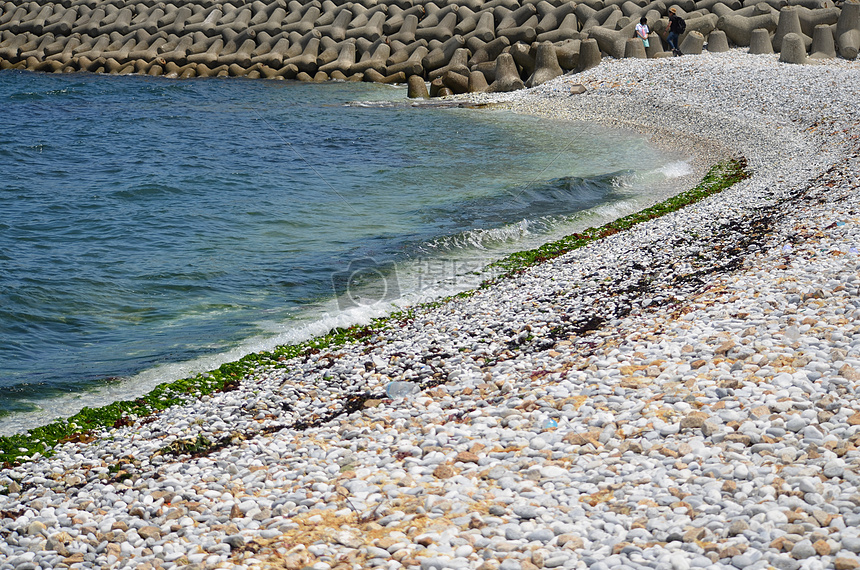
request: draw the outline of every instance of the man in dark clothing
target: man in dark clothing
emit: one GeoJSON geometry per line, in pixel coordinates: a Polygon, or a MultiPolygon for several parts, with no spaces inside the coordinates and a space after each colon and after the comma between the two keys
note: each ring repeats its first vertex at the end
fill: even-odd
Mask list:
{"type": "Polygon", "coordinates": [[[683,32],[685,28],[685,23],[681,18],[677,16],[675,6],[669,9],[669,32],[667,36],[667,42],[675,55],[681,55],[678,45],[678,41],[679,37],[683,32]]]}

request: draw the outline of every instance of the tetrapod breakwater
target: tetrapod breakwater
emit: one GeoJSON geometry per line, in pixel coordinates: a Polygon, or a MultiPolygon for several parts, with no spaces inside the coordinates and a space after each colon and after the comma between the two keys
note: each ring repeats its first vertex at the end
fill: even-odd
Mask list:
{"type": "Polygon", "coordinates": [[[0,5],[0,69],[27,69],[36,71],[163,75],[180,78],[225,76],[312,81],[339,80],[410,84],[410,96],[419,97],[489,91],[502,92],[538,85],[566,72],[585,70],[599,64],[603,57],[659,58],[674,55],[665,49],[669,9],[673,7],[688,24],[678,43],[684,55],[746,46],[750,53],[780,53],[780,61],[798,64],[817,59],[838,57],[856,59],[860,45],[860,4],[855,0],[836,3],[831,0],[638,0],[459,0],[455,2],[412,0],[364,0],[360,2],[279,0],[245,2],[125,0],[63,0],[58,2],[10,0],[0,5]],[[648,48],[634,33],[634,27],[644,16],[651,31],[648,48]]]}

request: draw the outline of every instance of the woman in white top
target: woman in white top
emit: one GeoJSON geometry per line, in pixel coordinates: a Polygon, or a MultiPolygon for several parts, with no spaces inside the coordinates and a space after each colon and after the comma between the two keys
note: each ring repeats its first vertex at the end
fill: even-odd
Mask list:
{"type": "Polygon", "coordinates": [[[650,31],[647,24],[647,19],[643,16],[635,27],[635,31],[637,35],[641,38],[645,47],[649,47],[648,34],[649,36],[650,31]]]}

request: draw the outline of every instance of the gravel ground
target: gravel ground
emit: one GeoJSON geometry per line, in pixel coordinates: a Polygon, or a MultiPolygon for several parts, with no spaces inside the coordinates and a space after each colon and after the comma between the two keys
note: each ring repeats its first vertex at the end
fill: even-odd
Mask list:
{"type": "Polygon", "coordinates": [[[804,568],[860,568],[860,323],[860,199],[860,63],[837,60],[802,67],[776,63],[776,56],[750,56],[737,51],[662,60],[606,60],[596,69],[502,98],[516,110],[564,119],[596,121],[651,132],[660,143],[696,148],[703,163],[730,154],[746,157],[755,176],[712,198],[592,244],[464,298],[419,312],[407,323],[328,353],[309,354],[278,368],[261,368],[238,387],[80,443],[65,444],[51,459],[40,459],[0,472],[0,569],[99,568],[528,569],[537,568],[804,568]],[[391,379],[421,382],[421,392],[392,400],[383,393],[391,379]],[[222,444],[195,456],[163,452],[202,437],[222,444]],[[575,82],[587,86],[585,95],[568,95],[575,82]]]}

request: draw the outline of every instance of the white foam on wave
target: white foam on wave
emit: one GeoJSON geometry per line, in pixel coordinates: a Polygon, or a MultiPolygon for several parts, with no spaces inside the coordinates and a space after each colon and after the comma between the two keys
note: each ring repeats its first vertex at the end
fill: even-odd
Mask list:
{"type": "Polygon", "coordinates": [[[424,245],[423,249],[430,251],[446,251],[468,249],[488,250],[505,243],[517,242],[534,233],[532,229],[536,222],[532,220],[524,219],[517,222],[498,228],[485,229],[479,228],[470,230],[453,235],[434,239],[424,245]]]}
{"type": "Polygon", "coordinates": [[[39,406],[37,411],[18,413],[0,419],[0,435],[19,433],[61,418],[71,417],[85,407],[97,408],[118,401],[139,398],[161,384],[219,368],[222,364],[235,361],[250,353],[271,350],[278,346],[300,343],[325,334],[336,328],[369,324],[373,319],[385,316],[395,311],[476,288],[499,272],[486,266],[512,252],[531,249],[591,226],[596,226],[637,211],[678,191],[672,181],[695,172],[689,162],[678,160],[651,171],[619,177],[613,183],[629,197],[568,216],[525,219],[494,229],[476,229],[435,240],[425,246],[426,255],[397,264],[394,270],[386,275],[385,294],[380,293],[379,283],[369,283],[366,291],[354,292],[354,298],[333,298],[305,308],[286,323],[257,322],[262,333],[229,350],[183,362],[158,365],[127,378],[120,379],[83,393],[76,393],[33,402],[39,406]]]}
{"type": "Polygon", "coordinates": [[[664,176],[668,179],[680,178],[694,173],[694,170],[689,161],[675,161],[665,165],[662,167],[656,170],[656,172],[664,176]]]}
{"type": "Polygon", "coordinates": [[[375,318],[385,316],[397,308],[395,303],[386,301],[367,306],[356,306],[338,312],[336,304],[308,311],[289,323],[278,326],[268,323],[260,323],[262,329],[267,330],[268,335],[251,338],[232,349],[182,362],[160,364],[129,377],[117,379],[88,391],[44,399],[33,403],[39,406],[37,410],[19,413],[0,419],[0,435],[10,435],[73,416],[85,407],[96,408],[119,401],[135,399],[145,395],[161,384],[216,369],[223,364],[235,361],[250,353],[273,350],[277,346],[295,344],[323,335],[336,328],[368,324],[375,318]]]}
{"type": "MultiPolygon", "coordinates": [[[[334,329],[368,325],[375,319],[412,306],[476,288],[486,279],[499,272],[487,269],[487,265],[505,253],[474,247],[440,255],[416,258],[398,264],[384,276],[386,287],[372,281],[355,291],[307,307],[286,323],[263,321],[256,323],[264,334],[249,339],[232,349],[182,362],[157,365],[130,377],[121,378],[88,391],[50,398],[33,402],[40,409],[30,412],[19,413],[0,419],[0,435],[10,435],[73,416],[85,407],[96,408],[118,401],[135,399],[145,395],[161,384],[216,369],[223,364],[235,361],[250,353],[270,351],[279,346],[297,344],[326,334],[334,329]]],[[[505,251],[518,249],[512,240],[505,251]]]]}

